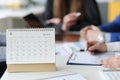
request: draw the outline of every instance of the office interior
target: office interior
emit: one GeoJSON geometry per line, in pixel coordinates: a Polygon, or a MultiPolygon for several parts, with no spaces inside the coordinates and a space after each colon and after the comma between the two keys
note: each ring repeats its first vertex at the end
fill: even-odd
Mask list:
{"type": "MultiPolygon", "coordinates": [[[[11,28],[15,29],[13,28],[26,28],[27,24],[23,19],[23,17],[31,13],[32,13],[39,17],[44,11],[45,9],[46,1],[48,0],[0,0],[0,40],[2,40],[5,34],[7,29],[11,28]]],[[[110,22],[112,22],[115,18],[120,12],[120,7],[119,9],[120,1],[120,0],[96,0],[98,4],[100,12],[100,15],[102,20],[102,24],[110,22]]],[[[0,43],[0,53],[4,53],[5,55],[6,51],[6,45],[0,43]]],[[[0,67],[0,71],[5,68],[0,64],[1,67],[0,67]]],[[[4,73],[0,72],[2,76],[2,74],[4,73]]],[[[0,61],[0,63],[4,63],[2,62],[0,61]]],[[[69,39],[68,37],[67,41],[69,39]]]]}
{"type": "MultiPolygon", "coordinates": [[[[24,16],[30,13],[33,13],[39,16],[40,16],[41,13],[44,12],[45,8],[46,0],[24,0],[26,1],[22,0],[1,0],[0,3],[0,26],[1,24],[0,28],[0,32],[4,32],[7,30],[5,29],[12,28],[25,28],[23,27],[27,24],[23,21],[25,20],[22,20],[23,16],[24,16]]],[[[119,4],[119,0],[97,0],[101,16],[102,22],[102,23],[106,23],[112,21],[115,17],[115,16],[119,14],[119,8],[117,7],[119,4]]]]}

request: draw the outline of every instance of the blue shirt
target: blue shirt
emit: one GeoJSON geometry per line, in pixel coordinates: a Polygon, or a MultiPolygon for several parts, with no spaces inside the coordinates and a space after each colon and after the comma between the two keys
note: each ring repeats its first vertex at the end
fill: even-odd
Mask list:
{"type": "Polygon", "coordinates": [[[99,26],[100,29],[105,32],[120,32],[120,15],[118,15],[114,21],[110,23],[101,25],[102,26],[99,26]]]}
{"type": "MultiPolygon", "coordinates": [[[[104,24],[98,27],[102,30],[100,31],[103,31],[111,34],[111,37],[110,42],[113,42],[120,41],[120,15],[118,15],[114,21],[110,23],[106,24],[104,24]]],[[[106,38],[107,38],[107,37],[106,36],[106,38]]]]}

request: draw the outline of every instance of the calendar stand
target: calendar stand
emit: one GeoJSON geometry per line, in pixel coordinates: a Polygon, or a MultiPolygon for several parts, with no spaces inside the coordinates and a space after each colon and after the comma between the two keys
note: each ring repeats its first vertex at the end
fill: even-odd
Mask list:
{"type": "Polygon", "coordinates": [[[52,71],[56,71],[56,67],[55,52],[55,29],[53,28],[41,28],[37,29],[8,29],[7,32],[7,71],[10,72],[43,72],[52,71]]]}
{"type": "Polygon", "coordinates": [[[7,71],[10,72],[45,72],[52,71],[56,71],[56,64],[54,63],[50,63],[52,64],[49,63],[47,64],[8,64],[7,67],[7,71]]]}

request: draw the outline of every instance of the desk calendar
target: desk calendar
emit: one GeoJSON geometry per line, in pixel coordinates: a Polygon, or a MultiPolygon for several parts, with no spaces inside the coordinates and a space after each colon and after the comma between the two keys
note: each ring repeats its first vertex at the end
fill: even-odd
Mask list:
{"type": "MultiPolygon", "coordinates": [[[[41,65],[39,64],[45,64],[43,65],[50,64],[54,64],[55,62],[55,32],[54,28],[42,28],[38,29],[8,29],[7,32],[7,64],[10,65],[17,65],[17,66],[22,64],[23,65],[31,65],[31,63],[34,68],[34,65],[33,64],[37,65],[37,64],[41,65]]],[[[8,69],[10,70],[9,67],[8,69]]]]}

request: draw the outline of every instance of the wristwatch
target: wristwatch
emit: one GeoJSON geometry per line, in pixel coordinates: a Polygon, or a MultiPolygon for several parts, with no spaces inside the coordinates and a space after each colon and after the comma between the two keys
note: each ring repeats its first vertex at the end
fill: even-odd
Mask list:
{"type": "Polygon", "coordinates": [[[104,33],[102,32],[100,32],[97,37],[97,41],[100,43],[104,43],[105,41],[104,33]]]}

